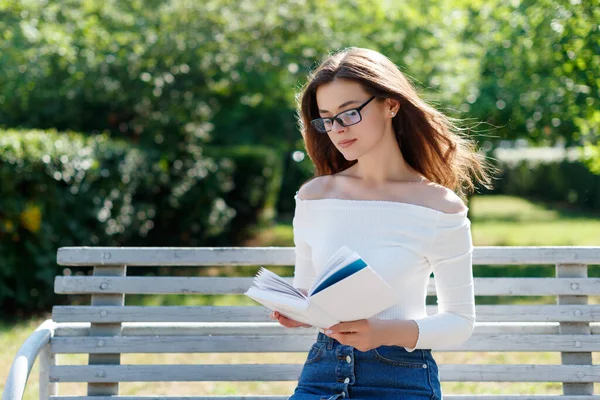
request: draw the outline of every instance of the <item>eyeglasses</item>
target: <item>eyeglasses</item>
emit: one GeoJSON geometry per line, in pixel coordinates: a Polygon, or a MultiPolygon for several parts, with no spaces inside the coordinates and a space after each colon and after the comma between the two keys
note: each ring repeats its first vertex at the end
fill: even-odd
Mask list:
{"type": "Polygon", "coordinates": [[[340,113],[332,117],[321,118],[313,119],[310,124],[314,127],[317,132],[321,133],[325,133],[331,131],[334,121],[337,120],[339,124],[345,127],[353,125],[358,123],[363,119],[360,112],[367,104],[373,100],[377,96],[373,96],[364,103],[358,107],[347,110],[340,113]]]}

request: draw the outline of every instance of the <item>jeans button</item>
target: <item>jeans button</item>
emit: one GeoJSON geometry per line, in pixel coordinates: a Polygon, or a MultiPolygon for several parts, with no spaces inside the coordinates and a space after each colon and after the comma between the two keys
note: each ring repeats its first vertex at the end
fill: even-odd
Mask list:
{"type": "Polygon", "coordinates": [[[346,357],[346,359],[347,363],[351,363],[352,359],[349,355],[346,357]]]}
{"type": "Polygon", "coordinates": [[[427,368],[427,364],[423,364],[422,367],[423,368],[427,368]]]}
{"type": "Polygon", "coordinates": [[[350,378],[345,378],[344,383],[346,383],[346,384],[350,382],[350,378]]]}

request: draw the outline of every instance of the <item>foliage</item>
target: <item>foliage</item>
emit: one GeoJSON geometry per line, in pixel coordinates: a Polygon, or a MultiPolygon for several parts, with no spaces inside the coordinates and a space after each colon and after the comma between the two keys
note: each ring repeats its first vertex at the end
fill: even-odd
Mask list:
{"type": "MultiPolygon", "coordinates": [[[[516,178],[499,186],[510,193],[533,194],[598,208],[597,179],[600,173],[599,129],[600,45],[598,0],[455,0],[439,1],[301,0],[249,1],[205,0],[139,1],[47,0],[0,1],[0,127],[47,132],[2,134],[0,153],[0,272],[4,278],[20,259],[32,260],[32,266],[51,265],[57,245],[162,243],[198,245],[243,237],[247,224],[274,217],[277,197],[279,213],[293,210],[293,193],[312,173],[296,123],[295,97],[309,72],[328,53],[351,45],[378,49],[399,66],[426,100],[453,117],[460,118],[487,150],[493,149],[499,140],[523,138],[535,145],[565,144],[586,146],[583,161],[531,166],[525,161],[505,171],[516,178]],[[497,127],[490,132],[472,121],[481,121],[497,127]],[[214,160],[205,154],[222,148],[214,160]],[[257,174],[268,170],[272,174],[261,179],[257,174]],[[79,133],[59,136],[55,130],[79,133]]],[[[26,277],[34,285],[22,290],[5,280],[1,291],[24,303],[38,284],[49,284],[50,270],[38,267],[26,277]]]]}
{"type": "Polygon", "coordinates": [[[277,202],[282,183],[283,163],[278,152],[266,147],[248,146],[241,145],[236,147],[228,146],[209,146],[206,150],[207,155],[225,162],[232,162],[235,166],[230,178],[235,183],[230,191],[223,195],[224,203],[236,211],[227,234],[219,237],[220,242],[210,241],[210,245],[220,245],[225,246],[245,241],[250,237],[253,231],[247,227],[274,223],[277,216],[277,202]]]}
{"type": "Polygon", "coordinates": [[[552,145],[558,141],[568,145],[592,143],[598,140],[600,133],[600,113],[598,101],[600,97],[600,34],[597,22],[600,18],[600,3],[596,0],[512,0],[508,1],[497,1],[473,2],[468,5],[468,15],[472,22],[465,31],[466,39],[478,41],[486,50],[481,60],[482,64],[478,87],[468,98],[469,108],[478,119],[487,118],[491,122],[501,126],[500,135],[507,139],[524,138],[533,143],[552,145]]]}
{"type": "Polygon", "coordinates": [[[205,243],[224,243],[223,237],[242,236],[255,222],[273,219],[273,199],[278,194],[281,177],[278,154],[269,149],[249,150],[232,148],[213,157],[202,156],[202,162],[184,169],[182,162],[170,164],[159,151],[108,138],[106,134],[90,136],[72,132],[0,130],[0,313],[43,309],[53,302],[53,279],[61,270],[56,264],[57,248],[67,246],[197,246],[205,243]],[[240,204],[249,205],[246,210],[240,204]]]}
{"type": "Polygon", "coordinates": [[[567,150],[558,148],[533,148],[529,149],[497,149],[494,153],[494,162],[501,172],[497,179],[494,190],[485,193],[489,193],[520,196],[548,202],[563,203],[567,206],[596,211],[600,211],[600,174],[595,174],[586,164],[583,148],[571,148],[567,150]]]}

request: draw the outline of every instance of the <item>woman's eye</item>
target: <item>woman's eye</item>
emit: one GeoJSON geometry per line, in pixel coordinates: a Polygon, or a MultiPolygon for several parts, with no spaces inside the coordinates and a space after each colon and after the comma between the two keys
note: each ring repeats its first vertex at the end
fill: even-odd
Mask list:
{"type": "Polygon", "coordinates": [[[341,115],[342,118],[346,120],[353,120],[357,118],[358,114],[359,113],[355,110],[350,110],[341,115]]]}

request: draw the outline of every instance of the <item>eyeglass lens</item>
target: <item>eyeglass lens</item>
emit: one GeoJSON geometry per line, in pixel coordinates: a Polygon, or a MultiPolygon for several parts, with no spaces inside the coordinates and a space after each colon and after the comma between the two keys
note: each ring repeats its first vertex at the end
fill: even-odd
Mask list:
{"type": "MultiPolygon", "coordinates": [[[[342,126],[349,126],[360,122],[361,118],[359,111],[355,109],[351,109],[335,117],[342,126]]],[[[324,133],[332,129],[333,125],[332,119],[328,118],[313,120],[313,125],[317,131],[324,133]]]]}

